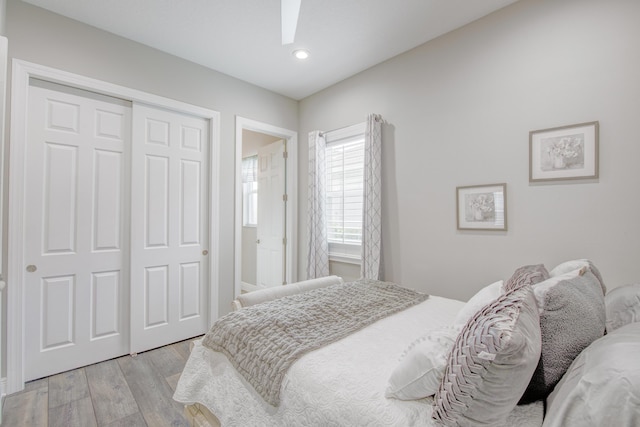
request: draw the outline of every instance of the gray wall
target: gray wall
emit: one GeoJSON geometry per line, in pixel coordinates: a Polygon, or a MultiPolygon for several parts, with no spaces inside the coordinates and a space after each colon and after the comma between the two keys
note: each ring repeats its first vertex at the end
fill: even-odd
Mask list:
{"type": "MultiPolygon", "coordinates": [[[[9,56],[75,73],[211,109],[221,113],[220,180],[220,215],[219,232],[220,236],[219,283],[219,310],[221,315],[229,311],[234,291],[234,212],[235,116],[237,115],[289,129],[296,129],[298,121],[296,101],[142,45],[49,12],[20,1],[14,0],[7,3],[7,36],[9,40],[9,56]]],[[[6,240],[3,244],[6,251],[6,240]]]]}
{"type": "MultiPolygon", "coordinates": [[[[543,263],[550,267],[570,258],[590,258],[599,266],[609,288],[640,280],[639,250],[640,224],[637,213],[640,209],[640,134],[637,127],[640,117],[640,2],[633,0],[578,0],[548,1],[522,0],[506,8],[386,62],[301,101],[299,133],[302,140],[312,129],[329,130],[363,121],[368,112],[380,113],[387,123],[383,133],[383,252],[384,278],[435,294],[466,300],[483,285],[508,276],[521,264],[543,263]],[[596,120],[600,122],[600,178],[595,181],[533,185],[528,182],[528,131],[596,120]],[[455,229],[455,186],[496,183],[507,182],[509,232],[462,232],[455,229]]],[[[302,205],[299,211],[301,240],[299,271],[306,272],[306,206],[302,205]]],[[[307,150],[300,150],[300,201],[307,200],[307,150]]]]}

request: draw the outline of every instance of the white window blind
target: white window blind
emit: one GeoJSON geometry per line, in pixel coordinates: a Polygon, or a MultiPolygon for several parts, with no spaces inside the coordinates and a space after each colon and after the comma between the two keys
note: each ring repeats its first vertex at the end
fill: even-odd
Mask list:
{"type": "Polygon", "coordinates": [[[327,227],[330,256],[355,260],[359,259],[362,235],[363,186],[364,174],[364,123],[325,134],[326,144],[326,193],[327,227]]]}
{"type": "Polygon", "coordinates": [[[243,226],[253,227],[257,226],[257,199],[258,195],[257,168],[257,156],[253,156],[242,159],[242,166],[243,198],[243,226]]]}

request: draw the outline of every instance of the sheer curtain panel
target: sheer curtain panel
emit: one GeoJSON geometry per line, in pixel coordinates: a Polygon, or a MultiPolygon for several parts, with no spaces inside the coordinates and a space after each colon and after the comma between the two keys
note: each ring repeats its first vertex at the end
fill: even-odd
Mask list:
{"type": "Polygon", "coordinates": [[[367,117],[365,133],[364,188],[361,258],[361,277],[369,279],[379,279],[380,275],[381,243],[381,141],[382,118],[378,115],[372,113],[367,117]]]}
{"type": "Polygon", "coordinates": [[[327,234],[326,212],[325,208],[326,198],[325,182],[326,178],[326,143],[324,137],[319,131],[311,131],[309,135],[309,180],[308,203],[308,244],[307,279],[329,276],[329,256],[327,234]]]}

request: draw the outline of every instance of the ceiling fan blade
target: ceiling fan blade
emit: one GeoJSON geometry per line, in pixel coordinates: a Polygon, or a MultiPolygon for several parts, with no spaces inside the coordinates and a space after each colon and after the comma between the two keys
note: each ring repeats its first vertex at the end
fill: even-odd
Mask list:
{"type": "Polygon", "coordinates": [[[301,0],[281,0],[281,14],[282,36],[282,45],[292,44],[294,41],[297,26],[300,8],[301,0]]]}

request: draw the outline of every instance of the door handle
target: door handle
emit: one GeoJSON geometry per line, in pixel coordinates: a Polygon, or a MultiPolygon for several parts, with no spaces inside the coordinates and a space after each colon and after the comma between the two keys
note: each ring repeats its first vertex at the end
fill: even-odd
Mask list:
{"type": "Polygon", "coordinates": [[[37,266],[35,265],[29,265],[26,267],[26,271],[30,273],[37,271],[37,266]]]}
{"type": "Polygon", "coordinates": [[[260,244],[260,239],[257,239],[256,242],[256,244],[260,244]]]}

